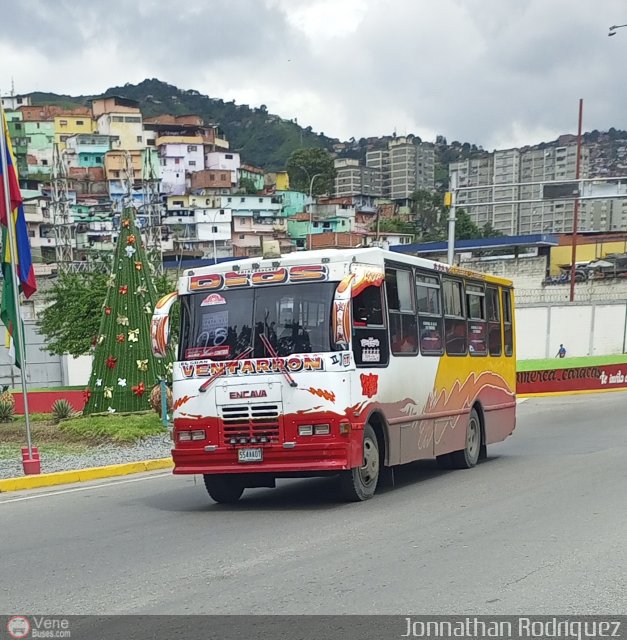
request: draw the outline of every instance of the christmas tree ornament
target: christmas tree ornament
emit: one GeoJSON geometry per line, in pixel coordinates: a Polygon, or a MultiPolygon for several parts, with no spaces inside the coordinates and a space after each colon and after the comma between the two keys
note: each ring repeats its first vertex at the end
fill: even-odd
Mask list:
{"type": "Polygon", "coordinates": [[[134,234],[130,234],[127,239],[127,245],[135,245],[136,241],[136,237],[134,234]]]}
{"type": "Polygon", "coordinates": [[[108,398],[108,399],[112,398],[113,391],[113,387],[107,386],[105,386],[104,389],[103,394],[104,398],[108,398]]]}
{"type": "Polygon", "coordinates": [[[143,381],[138,384],[139,385],[132,386],[132,392],[136,395],[140,397],[144,394],[145,390],[145,386],[143,381]]]}
{"type": "Polygon", "coordinates": [[[112,311],[111,307],[105,307],[105,309],[104,310],[106,315],[110,315],[112,311]]]}
{"type": "Polygon", "coordinates": [[[126,342],[125,341],[126,338],[124,334],[118,334],[116,337],[117,342],[120,343],[126,342]]]}
{"type": "Polygon", "coordinates": [[[147,358],[142,360],[137,360],[137,367],[139,371],[147,371],[148,369],[148,362],[147,358]]]}
{"type": "Polygon", "coordinates": [[[109,356],[105,362],[107,367],[111,369],[115,368],[117,362],[117,358],[113,356],[109,356]]]}
{"type": "Polygon", "coordinates": [[[97,387],[98,386],[102,386],[102,379],[100,378],[98,378],[95,383],[97,387]]]}
{"type": "Polygon", "coordinates": [[[135,294],[136,295],[140,295],[142,296],[146,294],[147,293],[147,289],[145,286],[141,285],[136,289],[135,294]]]}
{"type": "Polygon", "coordinates": [[[143,269],[143,265],[141,261],[137,261],[133,264],[135,264],[135,268],[137,271],[141,271],[143,269]]]}
{"type": "Polygon", "coordinates": [[[125,387],[126,387],[126,379],[122,378],[118,378],[118,386],[125,387]]]}
{"type": "Polygon", "coordinates": [[[139,329],[128,330],[128,341],[131,342],[138,342],[139,338],[139,329]]]}
{"type": "Polygon", "coordinates": [[[123,285],[119,287],[119,293],[122,295],[126,295],[128,292],[128,287],[127,285],[123,285]]]}
{"type": "Polygon", "coordinates": [[[108,413],[112,414],[116,412],[116,409],[110,406],[109,405],[108,410],[107,408],[108,413]]]}
{"type": "Polygon", "coordinates": [[[118,315],[117,319],[117,323],[120,325],[124,326],[128,326],[129,322],[128,316],[118,315]]]}
{"type": "Polygon", "coordinates": [[[88,388],[87,388],[83,390],[83,394],[84,402],[86,403],[88,402],[91,395],[91,390],[88,388]]]}

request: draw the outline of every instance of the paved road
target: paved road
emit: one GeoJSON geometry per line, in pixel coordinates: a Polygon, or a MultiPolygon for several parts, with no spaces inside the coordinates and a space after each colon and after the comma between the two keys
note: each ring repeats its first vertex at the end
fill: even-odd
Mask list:
{"type": "Polygon", "coordinates": [[[177,478],[161,473],[86,486],[0,496],[0,613],[326,613],[423,613],[514,614],[627,613],[626,545],[627,519],[627,393],[610,394],[528,400],[519,406],[519,426],[511,438],[489,450],[490,459],[471,471],[438,471],[432,462],[412,464],[396,474],[396,486],[364,504],[346,505],[332,501],[333,482],[327,479],[285,481],[275,490],[253,489],[238,506],[216,506],[192,478],[177,478]]]}

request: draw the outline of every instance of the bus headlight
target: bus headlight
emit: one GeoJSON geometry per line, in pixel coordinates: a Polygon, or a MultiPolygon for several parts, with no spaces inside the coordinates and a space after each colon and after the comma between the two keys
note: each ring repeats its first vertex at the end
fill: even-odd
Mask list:
{"type": "Polygon", "coordinates": [[[314,431],[315,435],[329,435],[330,433],[330,425],[328,424],[321,424],[319,425],[315,425],[314,427],[314,431]]]}
{"type": "Polygon", "coordinates": [[[299,425],[298,430],[299,436],[309,436],[313,435],[313,426],[311,425],[299,425]]]}

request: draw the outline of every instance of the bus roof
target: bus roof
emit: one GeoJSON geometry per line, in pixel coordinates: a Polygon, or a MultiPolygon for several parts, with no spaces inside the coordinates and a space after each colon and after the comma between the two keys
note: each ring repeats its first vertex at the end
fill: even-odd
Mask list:
{"type": "Polygon", "coordinates": [[[224,273],[235,270],[246,271],[250,270],[269,269],[286,266],[349,263],[354,262],[364,264],[375,265],[383,267],[386,261],[402,264],[406,264],[443,273],[474,278],[506,286],[512,286],[512,281],[504,278],[467,269],[449,265],[429,259],[393,252],[376,247],[362,248],[330,249],[307,251],[298,251],[272,258],[255,257],[209,265],[184,271],[183,277],[220,273],[224,273]]]}

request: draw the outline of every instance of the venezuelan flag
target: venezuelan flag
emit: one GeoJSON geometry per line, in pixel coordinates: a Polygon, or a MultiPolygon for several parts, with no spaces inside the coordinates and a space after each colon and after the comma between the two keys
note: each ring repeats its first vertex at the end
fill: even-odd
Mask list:
{"type": "Polygon", "coordinates": [[[21,355],[19,351],[19,341],[14,340],[18,319],[15,312],[15,298],[18,293],[14,291],[12,269],[16,270],[20,292],[27,298],[31,297],[37,289],[31,254],[31,250],[13,151],[4,112],[2,110],[0,126],[4,129],[3,143],[0,152],[0,224],[2,231],[2,255],[1,270],[4,278],[0,311],[0,318],[7,328],[7,342],[13,341],[13,350],[17,367],[21,365],[21,355]],[[12,248],[9,239],[9,225],[12,226],[14,244],[12,248]],[[7,211],[7,199],[11,208],[7,211]],[[5,189],[8,184],[8,199],[5,189]]]}
{"type": "MultiPolygon", "coordinates": [[[[6,120],[3,113],[1,126],[4,127],[6,147],[4,151],[6,160],[0,164],[0,225],[5,228],[9,224],[13,225],[16,250],[13,254],[13,263],[16,264],[20,289],[26,298],[30,298],[35,292],[37,288],[31,254],[31,249],[23,207],[23,203],[18,181],[16,165],[6,120]],[[6,200],[4,192],[4,181],[2,173],[6,168],[7,172],[11,212],[6,212],[6,200]]],[[[8,244],[4,248],[3,262],[11,262],[8,244]]]]}

